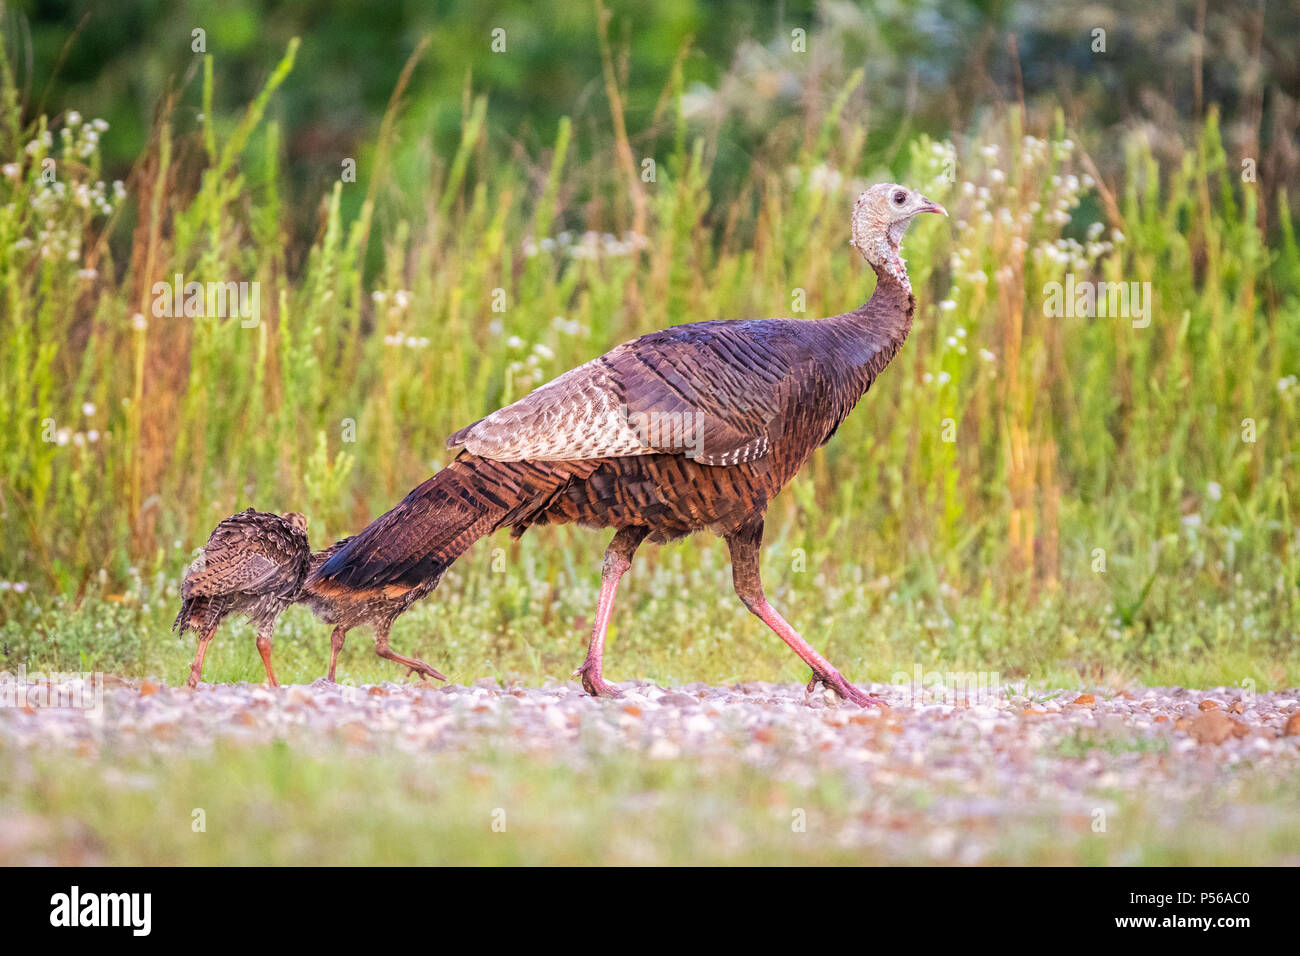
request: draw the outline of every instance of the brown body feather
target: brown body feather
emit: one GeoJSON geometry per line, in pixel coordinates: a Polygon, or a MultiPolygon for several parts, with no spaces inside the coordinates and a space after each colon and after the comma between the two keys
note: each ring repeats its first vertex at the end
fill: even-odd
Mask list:
{"type": "Polygon", "coordinates": [[[182,633],[190,629],[202,631],[207,626],[215,627],[228,614],[242,613],[260,627],[274,620],[283,609],[293,602],[309,569],[310,549],[305,531],[278,514],[261,513],[249,508],[222,521],[217,525],[198,557],[187,569],[181,585],[182,605],[172,628],[182,633]]]}
{"type": "Polygon", "coordinates": [[[466,451],[342,547],[309,580],[308,588],[335,594],[427,594],[454,560],[480,536],[508,526],[518,535],[532,524],[575,523],[595,527],[645,527],[651,540],[663,542],[705,529],[725,536],[752,522],[820,445],[825,443],[897,351],[911,326],[911,294],[883,282],[863,309],[819,321],[789,319],[701,323],[681,326],[628,343],[579,369],[585,375],[568,379],[569,399],[550,409],[545,387],[514,406],[511,416],[499,413],[453,435],[448,444],[509,455],[504,461],[466,451]],[[652,440],[672,430],[679,449],[643,448],[634,454],[612,455],[599,440],[615,430],[603,428],[587,445],[591,456],[554,460],[548,455],[577,447],[581,440],[570,437],[598,418],[586,411],[599,403],[602,416],[625,406],[633,428],[652,440]],[[596,386],[618,389],[609,400],[590,397],[596,386]],[[656,415],[669,424],[655,434],[656,415]]]}
{"type": "Polygon", "coordinates": [[[248,617],[257,628],[257,644],[270,684],[277,684],[271,664],[271,637],[278,615],[296,599],[310,566],[310,548],[302,515],[294,513],[283,516],[248,509],[219,522],[196,560],[187,569],[181,585],[182,606],[172,627],[182,633],[191,628],[199,632],[198,648],[189,679],[191,688],[201,680],[205,652],[223,618],[240,612],[248,617]]]}

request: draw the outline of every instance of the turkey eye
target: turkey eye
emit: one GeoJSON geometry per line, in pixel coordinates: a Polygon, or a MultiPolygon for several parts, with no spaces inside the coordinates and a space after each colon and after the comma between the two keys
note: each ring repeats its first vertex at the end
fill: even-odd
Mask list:
{"type": "Polygon", "coordinates": [[[903,205],[906,199],[906,193],[900,190],[895,192],[893,196],[893,200],[896,205],[903,205]]]}

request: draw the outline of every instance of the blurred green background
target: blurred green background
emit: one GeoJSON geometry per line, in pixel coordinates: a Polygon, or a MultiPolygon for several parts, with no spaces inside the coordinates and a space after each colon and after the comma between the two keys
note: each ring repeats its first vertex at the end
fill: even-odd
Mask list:
{"type": "MultiPolygon", "coordinates": [[[[944,136],[971,129],[983,113],[1023,97],[1031,104],[1069,103],[1068,118],[1106,135],[1144,124],[1164,158],[1177,156],[1210,103],[1221,110],[1230,144],[1261,158],[1272,184],[1295,182],[1295,100],[1300,93],[1299,2],[1147,4],[1131,0],[1106,5],[918,0],[753,3],[739,0],[606,3],[630,137],[645,156],[667,145],[672,131],[665,117],[664,88],[678,63],[694,132],[717,127],[709,186],[722,199],[731,199],[774,127],[789,121],[792,137],[806,132],[811,110],[827,107],[853,68],[865,70],[851,113],[868,128],[867,157],[888,162],[908,134],[944,136]],[[810,37],[803,56],[791,50],[795,29],[810,37]],[[1093,52],[1096,29],[1106,30],[1104,54],[1093,52]]],[[[214,100],[218,116],[230,116],[253,98],[292,37],[305,38],[297,63],[270,109],[284,127],[282,163],[299,238],[308,238],[316,202],[337,177],[340,157],[365,157],[374,147],[381,117],[405,60],[422,37],[430,42],[403,105],[400,172],[411,189],[429,175],[428,156],[447,156],[458,144],[468,90],[489,94],[487,142],[529,157],[552,145],[561,117],[574,119],[574,156],[608,162],[609,111],[604,97],[595,3],[558,0],[485,3],[468,0],[387,3],[249,0],[222,2],[29,2],[6,4],[9,42],[25,100],[53,114],[72,108],[108,120],[114,132],[102,149],[107,172],[121,179],[144,148],[162,95],[181,88],[180,121],[196,122],[194,30],[200,28],[221,72],[214,100]],[[491,49],[495,29],[505,30],[505,54],[491,49]],[[429,144],[423,162],[416,143],[429,144]]],[[[1112,150],[1095,157],[1107,172],[1121,160],[1112,150]]],[[[343,211],[356,214],[361,197],[345,192],[343,211]]]]}

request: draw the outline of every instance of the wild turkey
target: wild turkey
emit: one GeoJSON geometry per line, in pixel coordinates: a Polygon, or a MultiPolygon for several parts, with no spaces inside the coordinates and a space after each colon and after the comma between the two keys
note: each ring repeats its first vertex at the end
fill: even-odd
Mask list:
{"type": "MultiPolygon", "coordinates": [[[[348,629],[365,624],[373,625],[376,652],[378,656],[402,664],[423,679],[430,677],[445,681],[447,677],[417,658],[408,658],[390,649],[388,635],[394,620],[416,599],[408,596],[415,591],[405,592],[395,598],[376,591],[353,592],[349,590],[321,592],[309,583],[300,590],[296,602],[307,606],[322,622],[334,626],[331,638],[331,653],[327,677],[332,683],[335,679],[336,666],[348,629]]],[[[344,538],[329,547],[311,554],[310,568],[314,571],[354,539],[344,538]]]]}
{"type": "Polygon", "coordinates": [[[181,586],[182,606],[172,628],[182,634],[190,628],[199,632],[197,652],[187,684],[194,688],[201,679],[205,652],[222,620],[230,614],[243,613],[256,625],[258,648],[271,686],[279,686],[271,665],[272,633],[277,616],[296,598],[309,569],[310,550],[304,516],[295,512],[281,515],[258,512],[251,508],[223,520],[217,525],[197,559],[186,570],[181,586]]]}
{"type": "Polygon", "coordinates": [[[901,347],[911,328],[915,302],[900,251],[902,236],[915,215],[944,208],[901,186],[882,183],[859,195],[852,216],[852,242],[877,273],[876,290],[864,307],[818,321],[788,319],[708,321],[677,326],[632,340],[542,386],[526,397],[453,434],[446,444],[462,450],[453,461],[347,543],[310,575],[307,587],[318,594],[391,601],[406,606],[430,592],[453,561],[480,536],[507,526],[518,537],[531,525],[571,522],[618,529],[605,554],[601,591],[586,660],[577,672],[589,694],[621,696],[601,675],[603,646],[617,586],[642,540],[663,542],[706,529],[729,543],[735,589],[744,604],[788,644],[813,671],[810,690],[820,682],[862,706],[881,703],[853,686],[767,603],[760,580],[759,554],[767,505],[821,444],[825,443],[901,347]]]}

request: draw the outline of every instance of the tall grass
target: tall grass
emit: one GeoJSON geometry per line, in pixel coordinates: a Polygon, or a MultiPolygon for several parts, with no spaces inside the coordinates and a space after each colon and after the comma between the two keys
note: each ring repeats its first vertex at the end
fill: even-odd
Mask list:
{"type": "MultiPolygon", "coordinates": [[[[319,228],[307,251],[291,248],[277,181],[282,144],[268,108],[294,61],[294,44],[241,118],[212,115],[213,64],[205,60],[197,121],[164,101],[148,147],[122,188],[101,184],[96,126],[72,115],[24,121],[10,65],[0,61],[0,279],[1,405],[0,616],[16,622],[9,654],[49,658],[49,633],[23,642],[52,598],[141,607],[141,628],[156,627],[179,570],[216,521],[242,507],[307,511],[316,544],[353,532],[445,462],[444,436],[557,374],[640,332],[692,320],[776,315],[823,316],[855,307],[869,295],[873,279],[846,242],[852,197],[867,183],[893,177],[946,204],[952,219],[914,225],[905,249],[919,304],[912,338],[866,400],[769,512],[770,586],[871,659],[897,638],[917,655],[988,659],[987,622],[1000,619],[997,653],[1017,667],[1054,666],[1157,662],[1231,647],[1293,673],[1297,602],[1296,373],[1300,363],[1300,258],[1285,194],[1263,192],[1225,155],[1213,113],[1180,165],[1163,169],[1140,136],[1092,148],[1125,151],[1123,181],[1098,184],[1084,146],[1091,133],[1011,108],[946,141],[908,140],[887,170],[869,165],[865,131],[842,112],[860,73],[808,125],[814,133],[781,156],[765,153],[725,207],[710,197],[712,142],[683,119],[679,77],[665,91],[678,108],[652,183],[644,181],[614,109],[604,165],[576,158],[570,123],[559,124],[552,150],[525,169],[491,137],[487,97],[467,97],[461,146],[452,157],[431,157],[423,192],[399,191],[390,149],[401,98],[395,95],[372,166],[321,197],[319,228]],[[1044,285],[1074,277],[1152,284],[1152,320],[1046,316],[1044,285]],[[260,320],[155,317],[153,286],[179,273],[189,282],[260,282],[260,320]],[[360,216],[343,219],[344,191],[364,190],[360,216]],[[1259,203],[1275,205],[1275,239],[1260,233],[1259,203]]],[[[539,641],[575,631],[603,539],[565,527],[478,545],[430,602],[442,636],[478,627],[498,637],[529,620],[539,641]]],[[[701,540],[638,561],[653,572],[633,587],[624,613],[689,632],[699,601],[728,601],[715,544],[701,540]]],[[[618,104],[618,78],[607,69],[607,97],[618,104]]]]}

